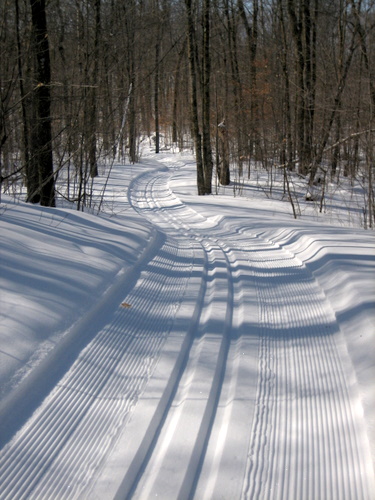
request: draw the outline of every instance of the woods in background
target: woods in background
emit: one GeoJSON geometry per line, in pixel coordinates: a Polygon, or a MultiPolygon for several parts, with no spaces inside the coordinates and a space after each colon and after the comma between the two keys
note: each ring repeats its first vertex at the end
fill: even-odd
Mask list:
{"type": "Polygon", "coordinates": [[[0,157],[3,188],[11,191],[13,184],[23,178],[27,187],[29,201],[54,206],[56,188],[65,199],[76,202],[79,209],[87,205],[99,162],[138,160],[140,139],[153,136],[156,151],[167,144],[182,148],[194,145],[197,162],[197,188],[199,195],[212,193],[212,173],[216,172],[220,183],[229,184],[231,175],[238,179],[249,177],[254,164],[267,169],[273,166],[304,176],[308,184],[338,179],[341,175],[361,179],[365,187],[370,226],[374,219],[374,198],[372,182],[374,163],[375,109],[375,0],[49,0],[4,0],[0,7],[0,82],[1,92],[0,125],[0,157]]]}

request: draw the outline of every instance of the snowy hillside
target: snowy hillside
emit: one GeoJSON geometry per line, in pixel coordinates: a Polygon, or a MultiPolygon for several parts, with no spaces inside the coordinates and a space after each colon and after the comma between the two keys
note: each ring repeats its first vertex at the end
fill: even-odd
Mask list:
{"type": "Polygon", "coordinates": [[[303,217],[294,221],[288,204],[258,197],[251,189],[246,197],[234,197],[229,187],[217,196],[201,197],[195,196],[195,169],[192,157],[165,153],[146,156],[140,165],[114,166],[105,198],[104,215],[92,215],[65,208],[41,208],[2,197],[0,221],[1,282],[0,365],[0,499],[110,499],[114,498],[211,499],[372,499],[374,494],[375,419],[375,233],[337,225],[306,207],[303,217]]]}

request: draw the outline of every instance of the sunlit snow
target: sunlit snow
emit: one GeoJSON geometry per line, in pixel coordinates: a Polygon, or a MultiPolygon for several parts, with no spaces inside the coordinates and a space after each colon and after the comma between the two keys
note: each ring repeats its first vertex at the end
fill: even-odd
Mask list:
{"type": "MultiPolygon", "coordinates": [[[[327,197],[327,214],[306,203],[300,206],[302,216],[294,220],[289,203],[261,194],[249,180],[242,188],[241,197],[231,187],[217,187],[218,195],[199,197],[195,195],[195,164],[190,154],[163,152],[158,155],[147,152],[139,165],[113,165],[101,215],[82,213],[62,206],[52,209],[29,205],[2,194],[0,210],[1,301],[0,322],[0,443],[0,497],[6,499],[36,498],[40,499],[183,498],[210,499],[371,499],[374,493],[375,397],[375,233],[360,228],[360,207],[349,214],[337,191],[327,197]]],[[[98,191],[104,182],[104,172],[96,181],[98,191]]]]}

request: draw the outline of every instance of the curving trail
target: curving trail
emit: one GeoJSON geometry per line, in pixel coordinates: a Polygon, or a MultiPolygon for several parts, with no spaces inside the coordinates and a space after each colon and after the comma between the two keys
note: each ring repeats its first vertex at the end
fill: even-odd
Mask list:
{"type": "MultiPolygon", "coordinates": [[[[134,498],[146,498],[159,494],[168,498],[192,498],[197,488],[201,488],[201,478],[206,477],[205,496],[210,497],[215,487],[212,478],[218,479],[221,458],[224,451],[223,426],[229,437],[242,426],[249,429],[255,392],[255,385],[244,383],[244,378],[238,376],[241,369],[251,371],[256,360],[254,354],[254,337],[249,341],[244,335],[245,301],[249,311],[254,305],[254,294],[250,291],[246,294],[245,280],[249,280],[251,274],[244,249],[231,247],[221,236],[214,222],[206,219],[182,204],[168,188],[169,172],[150,173],[137,180],[137,189],[133,189],[131,196],[133,206],[140,210],[146,210],[149,218],[173,238],[193,241],[197,251],[202,255],[203,266],[198,299],[195,306],[194,321],[189,330],[190,342],[185,346],[184,365],[174,382],[173,395],[166,406],[154,440],[140,464],[133,485],[125,477],[118,498],[134,493],[134,498]],[[210,439],[213,434],[220,434],[220,445],[212,446],[210,439]],[[254,394],[244,397],[246,384],[248,389],[253,385],[254,394]],[[236,413],[244,418],[242,425],[237,418],[231,418],[236,413]],[[160,474],[160,470],[168,471],[174,469],[173,477],[169,474],[160,474]],[[245,269],[241,272],[240,265],[245,269]]],[[[227,453],[232,455],[238,473],[244,467],[247,448],[247,441],[227,446],[227,453]],[[238,460],[237,455],[242,455],[242,460],[238,460]]],[[[231,485],[228,495],[232,495],[239,485],[236,478],[229,481],[231,485]]]]}
{"type": "Polygon", "coordinates": [[[306,267],[294,256],[271,242],[262,240],[243,225],[240,230],[205,219],[181,203],[168,188],[169,171],[157,171],[138,178],[131,195],[132,204],[174,239],[193,241],[197,251],[203,252],[203,269],[191,340],[185,347],[184,362],[179,374],[173,381],[173,390],[148,447],[122,482],[117,498],[241,498],[349,498],[372,498],[372,473],[368,468],[367,442],[361,431],[360,416],[356,408],[356,397],[348,382],[335,339],[339,333],[333,312],[320,287],[306,267]]]}
{"type": "Polygon", "coordinates": [[[182,203],[169,188],[170,170],[165,167],[138,176],[129,187],[129,204],[158,229],[160,249],[144,268],[134,288],[125,298],[129,308],[119,308],[81,353],[73,365],[27,423],[4,449],[0,459],[0,499],[160,498],[167,499],[334,499],[363,500],[373,498],[374,480],[355,387],[348,378],[347,361],[336,340],[340,333],[333,311],[318,283],[301,261],[284,249],[252,232],[244,220],[235,220],[230,227],[224,220],[205,218],[182,203]]]}

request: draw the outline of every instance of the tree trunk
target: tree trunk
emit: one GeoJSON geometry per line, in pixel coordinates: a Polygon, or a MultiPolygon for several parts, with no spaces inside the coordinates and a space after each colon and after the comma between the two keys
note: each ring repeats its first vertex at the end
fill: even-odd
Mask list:
{"type": "Polygon", "coordinates": [[[206,194],[205,189],[205,184],[203,168],[202,151],[202,140],[199,127],[197,92],[196,52],[196,45],[194,24],[192,8],[192,0],[185,0],[187,19],[188,54],[190,74],[191,94],[191,115],[192,133],[194,140],[195,151],[197,167],[197,183],[198,195],[202,195],[206,194]]]}
{"type": "Polygon", "coordinates": [[[100,43],[101,19],[101,0],[95,0],[95,36],[93,58],[94,56],[94,65],[92,83],[90,89],[90,94],[91,108],[89,116],[89,153],[90,175],[93,178],[98,175],[97,156],[97,138],[96,134],[97,122],[97,90],[99,66],[99,59],[100,55],[99,51],[100,43]]]}
{"type": "Polygon", "coordinates": [[[237,31],[236,12],[233,12],[233,5],[230,12],[228,0],[224,1],[224,10],[227,23],[227,29],[228,33],[227,40],[229,50],[232,84],[233,82],[232,88],[234,104],[234,122],[236,129],[237,160],[239,176],[242,177],[243,173],[243,157],[248,155],[248,149],[246,145],[245,132],[247,126],[244,113],[244,104],[241,77],[240,79],[239,65],[237,51],[237,31]]]}
{"type": "Polygon", "coordinates": [[[136,11],[136,2],[133,0],[128,1],[124,4],[125,8],[125,17],[126,31],[128,35],[126,50],[127,68],[128,76],[129,80],[130,94],[127,98],[128,100],[128,149],[129,159],[131,163],[136,163],[138,159],[137,150],[137,134],[136,111],[136,80],[135,57],[135,50],[136,46],[135,37],[135,28],[133,18],[136,11]]]}
{"type": "Polygon", "coordinates": [[[250,96],[251,100],[250,105],[250,144],[249,149],[252,156],[254,148],[258,143],[257,136],[259,125],[258,107],[256,91],[256,84],[257,74],[256,61],[258,37],[258,8],[259,10],[258,0],[253,0],[252,5],[253,9],[252,16],[252,27],[250,24],[246,15],[244,7],[243,0],[238,0],[238,9],[244,25],[247,36],[249,51],[249,56],[250,96]]]}
{"type": "Polygon", "coordinates": [[[221,160],[218,171],[219,180],[220,184],[226,186],[230,184],[230,169],[229,154],[228,133],[224,121],[218,125],[219,149],[221,160]]]}
{"type": "Polygon", "coordinates": [[[35,203],[39,202],[44,206],[55,206],[55,192],[52,149],[51,116],[50,110],[51,106],[50,87],[50,64],[49,47],[45,5],[45,0],[30,0],[32,16],[33,40],[33,49],[36,61],[35,74],[36,83],[33,94],[33,99],[35,108],[35,122],[33,138],[32,153],[32,171],[28,173],[34,178],[37,170],[38,178],[38,191],[28,191],[28,201],[35,203]]]}
{"type": "Polygon", "coordinates": [[[203,83],[202,90],[203,94],[202,98],[203,136],[203,154],[204,176],[204,188],[205,194],[212,194],[212,177],[213,167],[211,141],[210,110],[210,74],[211,70],[210,49],[210,0],[204,0],[203,23],[203,83]]]}
{"type": "Polygon", "coordinates": [[[180,87],[180,79],[181,65],[182,61],[186,48],[186,40],[184,40],[183,45],[179,54],[175,72],[174,71],[175,77],[174,94],[173,101],[173,105],[172,128],[172,142],[177,144],[178,140],[178,127],[177,118],[178,102],[180,87]]]}
{"type": "Polygon", "coordinates": [[[304,87],[305,60],[303,46],[303,36],[302,13],[300,12],[298,18],[297,9],[294,0],[288,0],[287,4],[289,16],[291,21],[293,37],[295,42],[297,55],[297,115],[296,119],[297,139],[297,148],[299,160],[299,167],[300,171],[304,176],[307,172],[308,166],[305,156],[306,149],[305,146],[305,135],[304,131],[305,123],[305,110],[304,87]]]}
{"type": "Polygon", "coordinates": [[[288,11],[292,26],[292,31],[297,53],[297,81],[298,89],[297,120],[296,124],[298,141],[297,145],[300,167],[300,171],[303,175],[307,174],[312,164],[314,156],[313,136],[314,126],[315,93],[316,79],[316,44],[317,40],[316,25],[316,20],[318,13],[318,0],[314,0],[314,8],[310,5],[310,1],[304,0],[300,0],[297,13],[297,6],[294,0],[288,0],[287,5],[288,11]]]}
{"type": "MultiPolygon", "coordinates": [[[[159,115],[159,65],[156,61],[155,77],[154,86],[154,102],[155,124],[155,153],[159,153],[160,147],[160,138],[159,115]]],[[[157,42],[155,49],[155,58],[158,62],[159,57],[159,42],[157,42]]]]}
{"type": "Polygon", "coordinates": [[[162,32],[162,27],[159,19],[160,15],[159,6],[159,2],[160,1],[156,0],[155,11],[157,23],[156,37],[155,48],[155,69],[154,92],[154,103],[155,125],[155,153],[159,153],[160,147],[160,138],[159,115],[159,89],[160,57],[160,48],[162,32]]]}
{"type": "Polygon", "coordinates": [[[21,41],[19,29],[19,5],[18,0],[15,1],[16,12],[16,29],[18,69],[19,82],[21,101],[22,116],[23,148],[23,159],[25,167],[27,188],[28,193],[37,192],[38,188],[38,180],[36,176],[35,186],[31,181],[31,176],[28,175],[28,169],[30,168],[29,161],[29,130],[26,105],[26,95],[24,87],[24,79],[22,65],[22,58],[21,41]]]}
{"type": "Polygon", "coordinates": [[[281,63],[285,89],[282,109],[283,119],[283,126],[282,149],[283,155],[281,161],[282,165],[287,164],[289,170],[294,170],[294,165],[293,161],[294,157],[294,151],[292,137],[292,126],[291,107],[290,103],[291,99],[290,94],[290,79],[289,75],[287,54],[288,50],[287,43],[285,22],[283,10],[282,0],[278,0],[279,12],[279,17],[281,28],[282,48],[281,63]]]}

